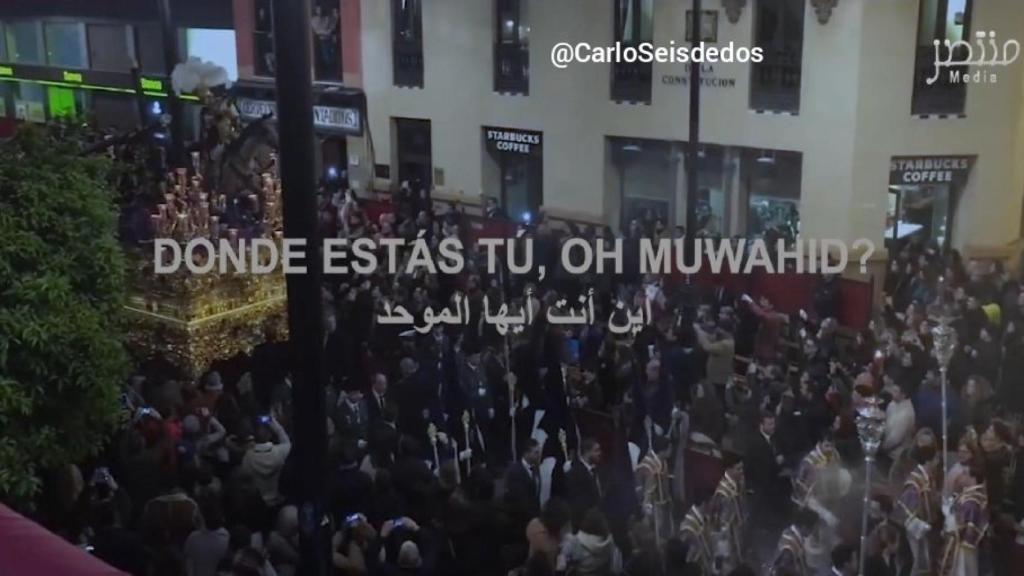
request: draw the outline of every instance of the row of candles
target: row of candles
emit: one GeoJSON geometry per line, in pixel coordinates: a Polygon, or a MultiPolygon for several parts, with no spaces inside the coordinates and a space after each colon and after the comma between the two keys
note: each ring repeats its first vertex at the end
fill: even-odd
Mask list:
{"type": "MultiPolygon", "coordinates": [[[[223,236],[233,243],[237,241],[241,233],[240,222],[227,222],[225,217],[228,213],[227,196],[219,191],[206,192],[202,176],[197,172],[189,178],[187,168],[178,168],[168,175],[165,186],[164,201],[157,205],[157,212],[150,215],[154,238],[170,238],[184,242],[201,236],[217,242],[223,236]]],[[[261,195],[253,192],[232,200],[236,219],[240,219],[242,213],[261,216],[262,230],[258,235],[262,237],[270,237],[281,225],[280,196],[280,182],[273,173],[262,173],[261,195]]]]}

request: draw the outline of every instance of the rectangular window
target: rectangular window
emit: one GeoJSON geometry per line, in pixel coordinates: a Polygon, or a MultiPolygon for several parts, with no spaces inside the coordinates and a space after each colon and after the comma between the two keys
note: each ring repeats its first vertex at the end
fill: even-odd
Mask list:
{"type": "Polygon", "coordinates": [[[5,35],[4,28],[4,24],[0,21],[0,62],[8,62],[5,35]]]}
{"type": "Polygon", "coordinates": [[[135,64],[136,59],[131,27],[126,25],[90,24],[87,27],[90,67],[96,70],[119,72],[129,72],[135,64]]]}
{"type": "Polygon", "coordinates": [[[5,24],[5,31],[7,52],[11,62],[23,64],[30,64],[41,65],[45,63],[41,28],[39,21],[16,21],[5,24]]]}
{"type": "Polygon", "coordinates": [[[275,75],[276,66],[273,42],[273,27],[272,4],[271,0],[255,0],[254,11],[255,20],[254,31],[254,74],[258,76],[267,76],[271,77],[275,75]]]}
{"type": "Polygon", "coordinates": [[[76,68],[80,69],[88,67],[88,52],[84,23],[59,23],[47,22],[45,26],[45,31],[47,63],[52,66],[67,68],[76,68]]]}
{"type": "MultiPolygon", "coordinates": [[[[653,42],[653,0],[614,0],[614,39],[624,47],[636,47],[645,42],[653,42]]],[[[651,62],[612,62],[612,75],[611,98],[616,101],[644,102],[648,104],[651,100],[652,88],[651,83],[653,66],[651,62]]]]}
{"type": "Polygon", "coordinates": [[[607,150],[618,181],[620,201],[620,223],[622,230],[633,235],[643,227],[654,227],[657,221],[663,226],[667,226],[676,221],[676,204],[680,194],[678,187],[681,153],[682,148],[672,142],[659,140],[608,137],[607,150]]]}
{"type": "Polygon", "coordinates": [[[397,137],[397,151],[398,181],[409,185],[410,189],[415,192],[432,190],[434,181],[433,176],[431,122],[428,120],[395,118],[395,130],[397,137]]]}
{"type": "Polygon", "coordinates": [[[393,30],[392,34],[393,54],[393,82],[395,86],[423,87],[424,81],[424,69],[422,39],[422,11],[421,0],[392,0],[392,8],[393,30]]]}
{"type": "Polygon", "coordinates": [[[157,74],[167,74],[162,42],[162,34],[159,24],[145,24],[135,27],[136,58],[141,69],[144,73],[157,74]]]}
{"type": "Polygon", "coordinates": [[[762,62],[752,64],[750,104],[751,109],[795,113],[799,111],[804,23],[805,0],[756,0],[754,45],[764,49],[764,58],[762,62]]]}
{"type": "Polygon", "coordinates": [[[343,69],[341,54],[341,42],[340,37],[341,31],[340,12],[338,0],[314,0],[312,7],[313,12],[311,25],[313,33],[314,65],[315,79],[319,81],[334,82],[341,82],[343,69]]]}
{"type": "Polygon", "coordinates": [[[14,85],[14,114],[17,119],[32,122],[42,123],[46,121],[46,93],[43,86],[38,84],[26,82],[16,82],[14,85]]]}
{"type": "Polygon", "coordinates": [[[914,85],[912,107],[912,114],[963,114],[965,105],[967,85],[960,79],[969,72],[966,65],[944,67],[936,73],[935,63],[937,59],[941,60],[966,61],[970,56],[970,48],[963,45],[956,46],[952,54],[944,42],[970,41],[971,0],[921,0],[920,6],[915,64],[914,85]],[[933,41],[939,41],[938,49],[934,46],[933,41]]]}
{"type": "Polygon", "coordinates": [[[217,29],[187,28],[185,35],[185,51],[188,57],[195,57],[201,60],[212,62],[224,68],[230,81],[236,81],[238,76],[235,31],[231,29],[217,29]]]}
{"type": "Polygon", "coordinates": [[[742,185],[747,196],[746,235],[752,238],[764,238],[772,244],[781,237],[789,243],[795,240],[800,230],[799,206],[801,194],[802,166],[802,153],[789,151],[744,149],[741,161],[742,185]]]}
{"type": "Polygon", "coordinates": [[[529,36],[528,1],[520,0],[496,0],[496,6],[494,68],[494,91],[504,93],[527,94],[529,90],[529,36]]]}

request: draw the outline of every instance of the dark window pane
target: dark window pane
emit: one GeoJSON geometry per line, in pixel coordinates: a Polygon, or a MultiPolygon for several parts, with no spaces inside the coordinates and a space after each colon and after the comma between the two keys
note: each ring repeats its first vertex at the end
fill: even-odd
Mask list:
{"type": "Polygon", "coordinates": [[[393,44],[393,64],[394,84],[398,86],[406,86],[423,87],[422,14],[420,0],[392,0],[392,8],[393,30],[392,38],[393,44]]]}
{"type": "Polygon", "coordinates": [[[273,20],[270,0],[256,0],[255,5],[254,54],[254,73],[258,76],[274,76],[276,68],[273,43],[273,20]]]}
{"type": "Polygon", "coordinates": [[[136,26],[136,49],[140,67],[143,72],[155,74],[163,74],[167,73],[164,59],[162,41],[162,34],[159,26],[154,24],[136,26]]]}
{"type": "Polygon", "coordinates": [[[16,63],[29,64],[44,64],[44,57],[42,43],[40,22],[35,21],[7,22],[5,29],[7,49],[11,61],[16,63]]]}
{"type": "Polygon", "coordinates": [[[752,64],[751,109],[794,112],[799,111],[805,2],[801,0],[758,0],[756,5],[754,45],[764,48],[763,62],[752,64]]]}
{"type": "MultiPolygon", "coordinates": [[[[615,0],[613,4],[614,10],[614,33],[616,42],[620,42],[625,47],[635,47],[642,43],[653,41],[653,0],[615,0]]],[[[612,77],[611,98],[616,101],[651,102],[651,94],[652,62],[612,62],[612,77]]]]}
{"type": "Polygon", "coordinates": [[[88,67],[84,25],[80,23],[47,23],[45,26],[47,61],[50,65],[69,68],[84,68],[88,67]]]}
{"type": "Polygon", "coordinates": [[[122,25],[90,24],[87,29],[90,61],[90,67],[97,70],[124,72],[130,71],[134,64],[134,44],[131,39],[131,27],[122,25]]]}
{"type": "Polygon", "coordinates": [[[500,0],[497,4],[494,61],[494,89],[499,92],[524,94],[528,93],[529,77],[529,50],[528,46],[529,26],[526,13],[527,2],[519,0],[500,0]]]}
{"type": "MultiPolygon", "coordinates": [[[[950,58],[950,50],[943,41],[955,42],[970,38],[971,0],[935,0],[931,2],[922,2],[920,6],[918,39],[915,57],[915,66],[912,114],[963,114],[966,99],[967,85],[958,79],[969,73],[967,66],[954,66],[943,68],[937,75],[935,70],[936,52],[933,41],[940,41],[938,58],[944,62],[950,58]]],[[[953,62],[969,60],[969,48],[959,45],[952,53],[953,62]]]]}
{"type": "Polygon", "coordinates": [[[333,81],[339,81],[342,77],[342,65],[340,47],[340,39],[341,27],[339,7],[337,0],[314,0],[311,27],[312,27],[314,47],[314,68],[316,80],[333,81]]]}

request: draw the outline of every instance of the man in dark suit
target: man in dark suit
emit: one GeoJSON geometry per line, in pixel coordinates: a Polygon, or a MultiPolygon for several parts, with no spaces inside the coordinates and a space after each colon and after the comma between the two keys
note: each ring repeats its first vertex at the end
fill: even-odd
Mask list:
{"type": "Polygon", "coordinates": [[[735,296],[730,289],[723,285],[713,287],[709,296],[708,301],[716,315],[723,308],[735,308],[735,296]]]}
{"type": "Polygon", "coordinates": [[[744,461],[744,472],[747,488],[752,494],[751,500],[753,511],[752,524],[773,532],[785,524],[784,516],[789,499],[788,488],[790,484],[782,474],[786,462],[775,435],[776,419],[774,414],[766,411],[761,413],[761,421],[757,431],[748,441],[744,461]]]}
{"type": "Polygon", "coordinates": [[[509,467],[504,480],[505,488],[503,501],[517,529],[516,533],[521,534],[528,522],[539,514],[541,508],[540,503],[540,490],[541,478],[539,468],[541,457],[541,447],[536,440],[531,439],[521,451],[521,459],[509,467]]]}
{"type": "Polygon", "coordinates": [[[340,391],[334,414],[334,421],[339,430],[356,439],[359,449],[365,448],[368,438],[370,419],[370,414],[367,402],[360,390],[340,391]]]}
{"type": "Polygon", "coordinates": [[[340,463],[337,469],[332,472],[327,487],[330,511],[336,523],[340,525],[347,516],[354,513],[369,514],[369,504],[372,499],[372,481],[367,474],[359,470],[358,453],[356,447],[352,441],[345,441],[340,450],[340,463]]]}
{"type": "Polygon", "coordinates": [[[393,464],[397,455],[400,436],[397,426],[397,412],[394,406],[390,404],[385,404],[383,411],[377,419],[372,422],[370,429],[369,446],[374,465],[378,468],[389,466],[393,464]]]}
{"type": "Polygon", "coordinates": [[[565,492],[564,497],[569,502],[574,526],[579,525],[587,511],[602,504],[603,500],[603,488],[597,467],[601,463],[602,452],[600,444],[594,438],[584,438],[581,443],[579,456],[573,461],[564,481],[565,492]]]}
{"type": "Polygon", "coordinates": [[[873,529],[872,533],[869,537],[869,541],[874,540],[878,549],[867,558],[863,572],[864,576],[909,576],[913,565],[913,560],[901,531],[901,527],[889,520],[885,520],[873,529]]]}
{"type": "Polygon", "coordinates": [[[372,376],[371,381],[371,390],[366,402],[368,409],[370,421],[375,422],[379,419],[385,407],[392,401],[390,396],[387,377],[384,374],[378,373],[372,376]]]}

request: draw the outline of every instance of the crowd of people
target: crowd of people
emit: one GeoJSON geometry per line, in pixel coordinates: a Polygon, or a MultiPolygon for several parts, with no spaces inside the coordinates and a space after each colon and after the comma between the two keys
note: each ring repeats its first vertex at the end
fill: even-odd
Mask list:
{"type": "MultiPolygon", "coordinates": [[[[683,277],[643,276],[629,257],[623,274],[568,274],[558,268],[558,247],[570,236],[608,242],[614,234],[605,227],[554,224],[539,216],[525,231],[548,275],[490,273],[479,251],[467,241],[465,271],[456,275],[415,273],[328,276],[323,287],[328,451],[327,505],[333,567],[338,575],[694,575],[853,576],[859,573],[864,454],[857,432],[857,409],[873,403],[885,412],[884,434],[869,489],[865,576],[1012,576],[1024,565],[1024,470],[1016,466],[1024,435],[1018,416],[1024,407],[1018,363],[1024,362],[1024,288],[1000,269],[960,261],[956,253],[912,241],[892,256],[884,309],[863,331],[838,325],[842,302],[836,277],[824,277],[803,310],[784,315],[765,298],[723,286],[702,286],[683,277]],[[600,322],[578,326],[548,324],[544,312],[591,293],[600,319],[614,313],[615,302],[651,307],[652,320],[637,333],[615,334],[600,322]],[[941,312],[951,318],[959,340],[948,369],[949,468],[942,469],[942,373],[933,351],[932,317],[941,312]],[[471,323],[434,327],[426,333],[376,322],[384,308],[401,305],[420,321],[425,310],[452,307],[457,296],[468,301],[471,323]],[[531,311],[534,322],[519,333],[502,334],[481,319],[487,306],[531,311]]],[[[290,432],[302,415],[293,409],[287,344],[270,332],[251,355],[192,380],[142,370],[124,387],[125,424],[101,458],[66,471],[47,486],[46,524],[112,565],[135,575],[296,575],[300,524],[290,432]]],[[[402,186],[385,211],[371,216],[352,192],[322,193],[321,223],[324,236],[439,239],[467,235],[466,217],[458,206],[435,207],[429,196],[402,186]]],[[[638,220],[627,227],[626,245],[646,235],[675,233],[638,220]]]]}

